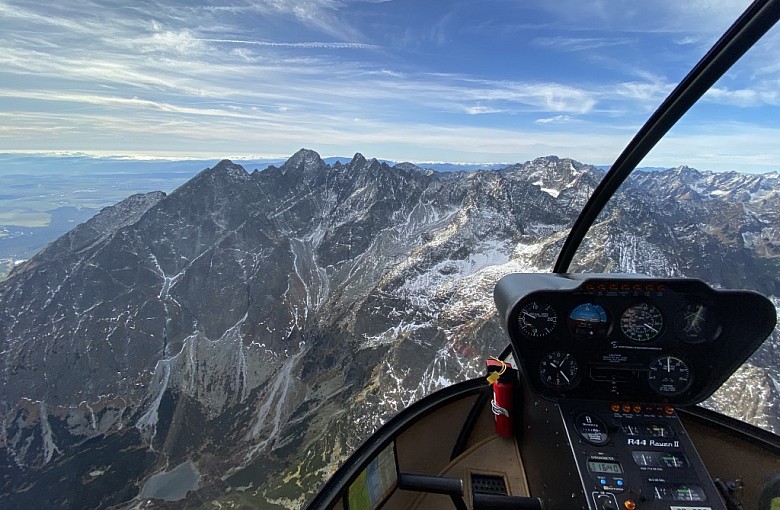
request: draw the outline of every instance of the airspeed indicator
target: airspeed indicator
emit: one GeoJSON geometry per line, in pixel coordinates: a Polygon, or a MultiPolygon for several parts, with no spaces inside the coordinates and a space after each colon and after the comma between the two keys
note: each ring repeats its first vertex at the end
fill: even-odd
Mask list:
{"type": "Polygon", "coordinates": [[[620,326],[623,333],[627,338],[635,342],[648,342],[656,338],[661,332],[663,325],[663,317],[660,311],[654,306],[648,303],[640,303],[627,308],[622,315],[620,321],[620,326]]]}

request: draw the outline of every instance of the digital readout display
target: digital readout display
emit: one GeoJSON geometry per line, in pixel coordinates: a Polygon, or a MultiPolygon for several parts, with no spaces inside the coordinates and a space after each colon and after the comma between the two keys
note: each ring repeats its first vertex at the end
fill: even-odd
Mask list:
{"type": "Polygon", "coordinates": [[[606,462],[588,460],[588,467],[589,471],[596,473],[619,474],[624,473],[620,464],[615,462],[606,462]]]}

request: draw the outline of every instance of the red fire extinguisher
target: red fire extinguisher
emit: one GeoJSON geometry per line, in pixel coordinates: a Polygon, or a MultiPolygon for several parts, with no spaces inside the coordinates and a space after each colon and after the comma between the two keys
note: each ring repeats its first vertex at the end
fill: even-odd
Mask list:
{"type": "Polygon", "coordinates": [[[512,424],[513,396],[511,375],[507,370],[511,370],[511,365],[503,361],[496,358],[491,358],[486,361],[488,374],[488,382],[492,385],[493,391],[493,398],[491,402],[491,407],[495,417],[495,423],[496,433],[500,436],[506,438],[511,438],[513,429],[512,424]]]}

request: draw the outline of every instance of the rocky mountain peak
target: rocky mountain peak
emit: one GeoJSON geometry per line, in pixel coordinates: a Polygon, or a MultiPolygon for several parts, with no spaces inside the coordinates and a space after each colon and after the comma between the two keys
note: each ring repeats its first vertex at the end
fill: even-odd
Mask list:
{"type": "Polygon", "coordinates": [[[287,160],[281,167],[282,174],[294,173],[299,174],[309,173],[311,170],[320,168],[325,165],[319,154],[314,150],[302,148],[287,160]]]}
{"type": "Polygon", "coordinates": [[[165,193],[160,191],[148,192],[150,193],[135,194],[112,206],[105,207],[95,216],[83,224],[79,225],[52,243],[25,263],[15,267],[10,276],[16,275],[45,263],[63,259],[87,248],[106,236],[124,227],[134,224],[150,209],[166,197],[165,193]]]}
{"type": "Polygon", "coordinates": [[[227,190],[241,186],[252,180],[249,173],[241,166],[229,160],[225,159],[212,167],[204,169],[174,192],[170,196],[177,195],[197,194],[207,189],[217,193],[221,190],[227,190]]]}
{"type": "MultiPolygon", "coordinates": [[[[546,156],[527,162],[520,166],[513,167],[526,175],[531,183],[554,198],[558,197],[563,191],[569,188],[580,187],[580,182],[584,175],[595,174],[594,169],[568,158],[560,158],[556,156],[546,156]]],[[[595,175],[588,179],[587,188],[591,186],[591,181],[595,175]]]]}

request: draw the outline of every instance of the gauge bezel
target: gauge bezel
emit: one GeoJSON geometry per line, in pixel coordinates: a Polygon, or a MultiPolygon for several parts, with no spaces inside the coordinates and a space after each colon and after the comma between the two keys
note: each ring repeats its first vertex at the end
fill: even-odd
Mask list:
{"type": "Polygon", "coordinates": [[[693,386],[694,376],[690,363],[680,356],[675,354],[664,354],[654,358],[647,364],[647,383],[651,390],[663,397],[673,397],[684,393],[693,386]],[[677,388],[673,391],[660,391],[660,385],[656,386],[650,376],[654,371],[654,365],[664,360],[669,358],[673,359],[685,366],[688,375],[683,388],[677,388]]]}
{"type": "Polygon", "coordinates": [[[675,333],[678,339],[685,343],[695,345],[707,343],[716,340],[722,331],[722,326],[717,319],[717,314],[713,304],[701,299],[688,299],[678,310],[676,314],[675,325],[675,333]],[[688,308],[693,306],[698,306],[705,310],[703,329],[701,334],[692,336],[686,332],[686,324],[688,313],[688,308]]]}
{"type": "Polygon", "coordinates": [[[613,327],[613,322],[611,314],[605,305],[593,300],[580,302],[570,310],[566,317],[567,328],[572,335],[576,338],[587,340],[599,340],[607,338],[611,334],[613,327]],[[603,311],[605,318],[603,322],[603,328],[592,334],[585,334],[579,331],[579,328],[575,325],[576,320],[571,317],[575,310],[584,306],[591,306],[600,308],[603,311]]]}
{"type": "Polygon", "coordinates": [[[546,353],[539,361],[537,369],[540,381],[548,388],[559,393],[564,393],[577,387],[582,379],[582,370],[581,363],[573,353],[558,350],[554,350],[546,353]],[[570,358],[570,363],[574,363],[575,372],[571,379],[567,384],[559,385],[554,384],[547,381],[543,369],[543,364],[553,360],[553,357],[563,357],[562,361],[570,358]]]}
{"type": "Polygon", "coordinates": [[[634,343],[641,344],[648,344],[664,337],[664,333],[666,328],[666,320],[664,314],[659,307],[647,301],[637,301],[626,307],[621,313],[618,321],[619,329],[623,337],[634,343]],[[642,307],[646,307],[655,312],[660,320],[660,325],[655,329],[655,333],[651,336],[644,338],[638,336],[627,331],[624,323],[626,316],[630,311],[642,307]]]}
{"type": "Polygon", "coordinates": [[[518,309],[516,320],[515,320],[518,330],[524,337],[535,340],[541,339],[549,336],[558,328],[559,320],[559,314],[557,309],[549,303],[547,301],[535,299],[531,299],[522,304],[518,309]],[[551,328],[539,328],[534,326],[534,328],[542,330],[542,334],[534,334],[528,330],[526,324],[522,319],[522,318],[527,307],[536,305],[551,311],[553,320],[551,328]]]}

